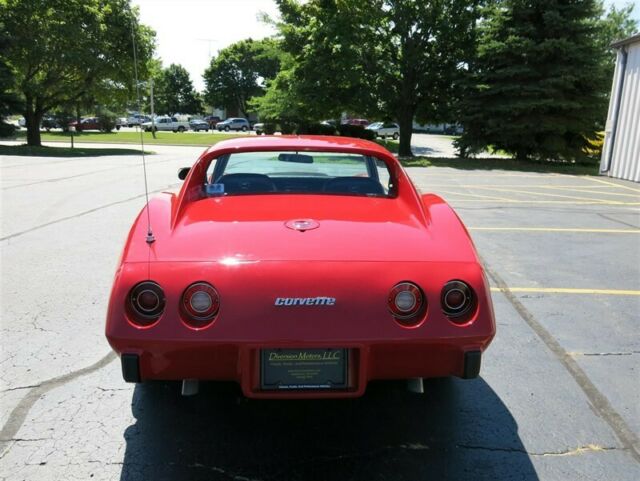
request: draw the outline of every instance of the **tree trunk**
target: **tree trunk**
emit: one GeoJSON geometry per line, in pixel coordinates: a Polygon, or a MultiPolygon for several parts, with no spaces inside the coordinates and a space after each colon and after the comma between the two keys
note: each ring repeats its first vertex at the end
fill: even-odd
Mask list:
{"type": "Polygon", "coordinates": [[[400,130],[400,138],[398,156],[401,157],[412,157],[413,155],[411,148],[412,130],[414,113],[412,109],[406,108],[400,111],[398,115],[398,122],[400,130]]]}
{"type": "Polygon", "coordinates": [[[44,112],[38,109],[35,109],[31,98],[27,98],[26,109],[24,113],[27,131],[27,145],[32,146],[41,146],[40,125],[44,112]]]}

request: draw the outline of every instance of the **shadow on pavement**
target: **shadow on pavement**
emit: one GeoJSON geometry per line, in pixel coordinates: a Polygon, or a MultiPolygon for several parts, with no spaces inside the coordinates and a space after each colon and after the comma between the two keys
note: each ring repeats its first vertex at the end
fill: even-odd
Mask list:
{"type": "Polygon", "coordinates": [[[517,425],[506,407],[483,380],[466,381],[442,379],[430,381],[425,385],[426,395],[408,393],[400,383],[371,383],[364,398],[350,400],[310,401],[269,401],[247,400],[241,397],[235,385],[209,383],[202,386],[199,395],[189,398],[180,397],[178,383],[154,383],[136,386],[131,406],[137,422],[125,430],[126,449],[120,481],[139,480],[325,480],[354,480],[499,479],[534,480],[538,478],[518,436],[517,425]]]}

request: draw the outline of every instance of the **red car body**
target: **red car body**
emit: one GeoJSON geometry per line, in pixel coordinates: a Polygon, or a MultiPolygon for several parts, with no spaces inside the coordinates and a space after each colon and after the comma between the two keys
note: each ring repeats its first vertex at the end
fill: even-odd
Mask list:
{"type": "Polygon", "coordinates": [[[453,376],[468,378],[478,376],[481,355],[495,335],[495,323],[488,284],[468,232],[450,206],[437,195],[419,193],[393,154],[374,143],[348,137],[245,137],[221,142],[205,151],[190,170],[178,195],[166,192],[151,200],[139,215],[130,232],[115,277],[107,315],[106,335],[112,348],[121,355],[124,380],[225,380],[238,382],[247,398],[355,397],[364,394],[368,381],[453,376]],[[202,187],[210,164],[230,153],[274,151],[343,153],[369,156],[387,164],[397,194],[388,198],[364,196],[273,193],[267,195],[207,196],[202,187]],[[265,349],[288,353],[304,350],[341,350],[346,377],[338,389],[264,389],[265,349]],[[185,323],[183,305],[186,288],[198,282],[208,282],[219,294],[219,307],[214,319],[204,328],[185,323]],[[140,281],[152,280],[163,289],[166,304],[159,318],[149,325],[138,325],[130,312],[131,292],[140,281]],[[422,298],[423,308],[409,323],[395,317],[391,310],[395,286],[408,282],[418,287],[411,296],[422,298]],[[463,281],[469,288],[470,309],[463,319],[448,317],[443,308],[444,285],[452,281],[463,281]],[[311,219],[308,230],[287,228],[287,223],[311,219]],[[147,213],[155,241],[147,242],[147,213]],[[332,304],[316,299],[335,299],[332,304]]]}
{"type": "Polygon", "coordinates": [[[91,118],[86,118],[81,120],[80,122],[76,121],[72,121],[69,125],[71,127],[75,127],[77,131],[92,130],[101,130],[101,126],[98,118],[95,117],[91,118]]]}

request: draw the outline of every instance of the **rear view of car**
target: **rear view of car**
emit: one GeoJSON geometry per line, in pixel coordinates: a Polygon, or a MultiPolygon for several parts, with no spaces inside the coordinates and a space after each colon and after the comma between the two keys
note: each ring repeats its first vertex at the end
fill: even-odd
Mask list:
{"type": "Polygon", "coordinates": [[[454,376],[473,379],[479,373],[482,354],[496,333],[489,288],[473,246],[459,218],[439,196],[418,193],[396,158],[376,143],[349,138],[254,136],[223,141],[208,149],[192,167],[180,170],[180,178],[186,179],[179,194],[164,193],[150,202],[134,223],[115,278],[107,315],[106,335],[111,346],[120,354],[124,379],[130,382],[153,380],[183,380],[183,393],[194,394],[200,381],[227,380],[237,381],[245,396],[255,398],[314,398],[362,396],[369,381],[454,376]]]}

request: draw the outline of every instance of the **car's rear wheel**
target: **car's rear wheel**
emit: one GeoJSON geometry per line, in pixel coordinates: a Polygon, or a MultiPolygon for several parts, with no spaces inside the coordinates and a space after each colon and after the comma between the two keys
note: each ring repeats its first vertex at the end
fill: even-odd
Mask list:
{"type": "Polygon", "coordinates": [[[393,135],[393,139],[396,140],[399,138],[399,134],[398,133],[394,133],[393,135]]]}
{"type": "Polygon", "coordinates": [[[230,131],[230,127],[229,126],[225,126],[224,128],[225,132],[229,132],[230,131]]]}
{"type": "Polygon", "coordinates": [[[247,127],[245,126],[244,126],[240,129],[244,132],[245,132],[247,131],[247,127]]]}
{"type": "Polygon", "coordinates": [[[186,129],[182,126],[180,126],[179,128],[178,126],[178,131],[179,133],[183,133],[185,130],[186,129]]]}

